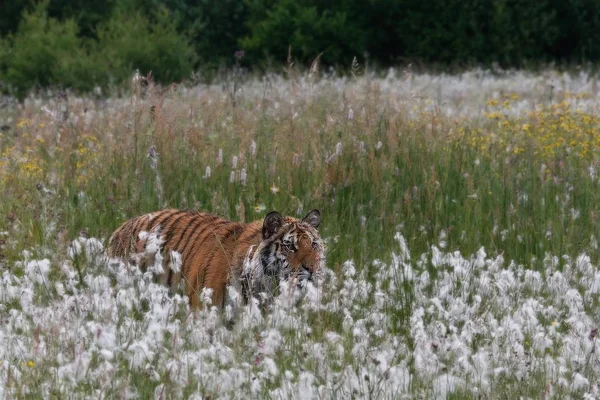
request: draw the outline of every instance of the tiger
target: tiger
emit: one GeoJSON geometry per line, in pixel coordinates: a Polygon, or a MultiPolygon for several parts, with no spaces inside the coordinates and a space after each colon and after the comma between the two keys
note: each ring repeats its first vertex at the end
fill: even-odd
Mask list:
{"type": "Polygon", "coordinates": [[[302,219],[282,215],[276,211],[269,212],[263,219],[248,223],[234,222],[210,213],[188,210],[167,209],[135,217],[125,222],[111,235],[107,248],[108,256],[129,261],[135,260],[144,272],[154,261],[139,256],[152,252],[146,250],[149,245],[156,247],[156,238],[163,254],[163,267],[156,280],[175,291],[182,285],[192,308],[197,309],[201,307],[200,294],[203,288],[212,290],[212,304],[221,308],[225,306],[227,286],[234,284],[241,288],[245,304],[252,297],[264,292],[271,293],[281,279],[294,282],[296,287],[303,288],[310,282],[316,283],[316,277],[323,268],[325,256],[324,243],[318,230],[321,223],[321,212],[315,208],[302,219]],[[180,268],[167,267],[167,262],[172,252],[180,257],[180,268]],[[153,234],[153,244],[149,242],[153,234]]]}

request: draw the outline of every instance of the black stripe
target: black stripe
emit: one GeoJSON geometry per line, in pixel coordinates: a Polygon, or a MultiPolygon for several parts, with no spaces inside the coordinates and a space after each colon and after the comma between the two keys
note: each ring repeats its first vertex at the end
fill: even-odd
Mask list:
{"type": "Polygon", "coordinates": [[[142,220],[146,215],[141,215],[143,216],[139,216],[135,219],[130,220],[132,223],[130,227],[131,228],[129,232],[128,233],[129,236],[134,236],[135,232],[140,224],[142,220]]]}
{"type": "MultiPolygon", "coordinates": [[[[241,224],[233,223],[234,225],[223,237],[219,239],[221,244],[223,244],[232,234],[236,233],[240,233],[242,232],[244,227],[241,224]]],[[[215,250],[210,256],[205,264],[205,271],[208,269],[216,253],[222,250],[224,254],[227,255],[226,252],[222,246],[219,247],[215,249],[215,250]]]]}
{"type": "Polygon", "coordinates": [[[113,256],[116,256],[116,251],[118,251],[117,246],[118,242],[117,240],[121,233],[122,229],[122,227],[120,227],[115,230],[111,236],[109,240],[108,248],[112,249],[113,256]]]}
{"type": "MultiPolygon", "coordinates": [[[[169,257],[168,272],[168,276],[166,282],[166,286],[171,290],[173,275],[174,277],[174,272],[170,264],[173,262],[171,253],[170,252],[171,249],[167,246],[173,235],[173,227],[178,221],[184,217],[189,214],[188,210],[182,210],[177,212],[178,217],[176,217],[171,226],[171,228],[166,234],[167,239],[165,239],[163,243],[163,247],[165,255],[169,257]]],[[[168,224],[164,226],[166,227],[168,224]]]]}
{"type": "MultiPolygon", "coordinates": [[[[209,229],[213,230],[225,224],[231,223],[229,221],[221,220],[215,223],[212,223],[219,217],[215,217],[215,219],[210,221],[210,223],[206,223],[204,227],[196,232],[192,233],[190,240],[186,243],[182,252],[182,257],[185,257],[185,255],[188,250],[188,246],[192,245],[194,244],[194,240],[200,236],[200,234],[205,232],[209,229]]],[[[206,239],[206,238],[210,237],[210,234],[205,236],[205,237],[202,241],[198,243],[198,248],[206,239]]]]}
{"type": "MultiPolygon", "coordinates": [[[[176,244],[172,248],[173,250],[178,251],[179,251],[179,247],[181,243],[186,237],[189,231],[192,230],[192,231],[196,229],[201,223],[205,221],[205,215],[199,214],[191,217],[191,220],[186,227],[180,236],[180,237],[176,244]]],[[[182,251],[181,254],[183,254],[182,251]]]]}
{"type": "MultiPolygon", "coordinates": [[[[202,279],[202,286],[194,288],[198,291],[202,291],[200,290],[204,287],[205,281],[205,277],[208,270],[212,261],[217,253],[222,250],[226,257],[227,255],[225,250],[221,245],[215,249],[208,259],[204,265],[202,279]]],[[[229,237],[235,233],[239,233],[243,232],[243,225],[236,223],[232,223],[233,226],[227,232],[223,237],[219,239],[222,245],[229,237]]],[[[225,297],[226,299],[226,293],[223,293],[223,297],[222,304],[216,306],[224,307],[225,297]]]]}
{"type": "Polygon", "coordinates": [[[173,270],[171,266],[172,262],[173,262],[172,257],[170,253],[168,253],[169,258],[169,262],[167,267],[168,269],[168,275],[167,279],[165,283],[169,290],[171,289],[171,282],[173,275],[173,270]]]}
{"type": "Polygon", "coordinates": [[[261,266],[260,266],[263,271],[264,274],[272,277],[276,275],[276,274],[272,273],[274,272],[266,267],[268,267],[270,255],[269,248],[265,248],[261,254],[260,253],[261,266]]]}
{"type": "MultiPolygon", "coordinates": [[[[173,221],[171,224],[170,229],[166,231],[164,240],[163,244],[166,248],[167,247],[169,242],[170,242],[174,234],[174,229],[173,229],[179,221],[189,214],[188,211],[180,211],[178,215],[173,221]]],[[[165,225],[165,230],[167,227],[167,225],[165,225]]]]}
{"type": "Polygon", "coordinates": [[[139,239],[139,233],[143,231],[145,231],[149,232],[151,229],[150,218],[150,214],[146,214],[140,217],[139,218],[139,222],[136,226],[134,230],[132,231],[131,235],[134,239],[136,243],[139,239]]]}
{"type": "Polygon", "coordinates": [[[243,227],[241,224],[235,223],[234,224],[234,225],[226,234],[222,236],[221,241],[221,243],[225,243],[225,242],[229,237],[235,233],[236,234],[243,232],[243,227]]]}
{"type": "Polygon", "coordinates": [[[166,222],[178,213],[178,211],[174,211],[170,210],[163,213],[167,215],[163,217],[162,215],[156,218],[158,219],[150,221],[149,227],[148,231],[152,231],[155,227],[159,226],[166,222]]]}
{"type": "MultiPolygon", "coordinates": [[[[220,249],[221,248],[216,248],[218,249],[215,249],[208,259],[204,266],[203,273],[205,275],[210,265],[210,263],[214,257],[220,249]]],[[[204,284],[204,280],[205,276],[203,276],[203,286],[204,284]]]]}
{"type": "Polygon", "coordinates": [[[121,257],[127,257],[129,253],[129,246],[125,245],[131,242],[131,240],[133,229],[138,221],[135,219],[130,219],[121,226],[114,235],[115,249],[115,255],[121,257]]]}

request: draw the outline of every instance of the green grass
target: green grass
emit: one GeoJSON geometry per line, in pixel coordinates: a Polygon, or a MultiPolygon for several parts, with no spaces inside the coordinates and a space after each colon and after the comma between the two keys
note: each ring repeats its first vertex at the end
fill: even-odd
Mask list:
{"type": "MultiPolygon", "coordinates": [[[[327,265],[340,278],[344,261],[354,260],[369,284],[379,284],[373,260],[389,261],[400,250],[394,234],[401,231],[413,256],[411,264],[420,274],[427,269],[432,283],[423,289],[435,294],[437,277],[451,271],[450,263],[436,269],[430,259],[433,245],[468,257],[484,247],[490,260],[501,254],[505,259],[545,273],[548,253],[555,256],[589,254],[595,266],[598,259],[595,238],[599,238],[600,184],[589,172],[599,161],[597,147],[578,157],[574,152],[579,143],[570,143],[573,131],[598,132],[599,123],[580,124],[569,110],[555,118],[543,111],[528,117],[545,138],[542,143],[520,133],[523,120],[513,117],[498,122],[485,117],[452,118],[428,110],[422,103],[397,102],[382,93],[383,82],[362,78],[344,83],[341,88],[326,79],[318,83],[277,82],[274,90],[251,81],[233,104],[228,93],[215,86],[192,89],[174,87],[169,90],[150,88],[145,98],[112,98],[100,101],[71,98],[68,121],[53,120],[32,100],[19,107],[0,111],[0,118],[12,119],[11,130],[0,136],[0,233],[0,262],[18,277],[24,274],[19,262],[25,249],[58,265],[65,260],[69,243],[81,234],[106,240],[125,219],[165,207],[188,208],[213,212],[233,220],[252,222],[274,209],[288,215],[302,215],[317,207],[324,217],[320,230],[327,243],[327,265]],[[160,156],[154,171],[148,151],[153,145],[160,156]],[[549,153],[545,148],[553,139],[558,145],[549,153]],[[245,184],[239,181],[242,168],[248,174],[245,184]],[[341,153],[333,157],[336,147],[341,147],[341,153]],[[355,117],[347,118],[351,107],[355,117]],[[222,150],[222,163],[216,160],[222,150]]],[[[415,282],[397,277],[399,285],[385,311],[390,320],[385,334],[399,337],[410,353],[416,346],[411,336],[415,282]]],[[[320,310],[303,314],[314,342],[324,342],[328,332],[343,332],[344,357],[332,367],[335,372],[354,362],[351,350],[358,340],[343,328],[343,313],[320,310]]],[[[272,356],[281,370],[293,370],[298,378],[298,366],[318,368],[317,360],[304,359],[302,341],[290,331],[281,330],[287,346],[272,356]]],[[[532,376],[525,387],[512,374],[494,379],[493,392],[496,397],[539,396],[546,388],[545,376],[532,376]]],[[[115,374],[120,386],[111,389],[115,395],[134,385],[142,398],[152,395],[157,384],[142,371],[131,371],[122,359],[115,374]]],[[[375,299],[371,297],[351,310],[354,318],[366,319],[375,299]]],[[[141,325],[149,308],[147,298],[118,324],[127,316],[141,325]]],[[[81,288],[83,275],[93,267],[86,259],[72,260],[81,288]]],[[[34,302],[39,306],[57,295],[54,289],[37,288],[34,302]]],[[[414,379],[409,390],[413,393],[429,393],[431,381],[414,379]]],[[[473,270],[469,281],[455,283],[456,298],[479,277],[473,270]]],[[[229,344],[246,359],[252,359],[245,346],[232,340],[229,344]]],[[[480,313],[496,313],[499,321],[507,310],[490,310],[484,297],[480,313]]],[[[460,387],[454,398],[475,397],[469,388],[460,387]]],[[[471,343],[474,353],[490,339],[477,338],[471,343]]],[[[63,273],[52,268],[49,279],[60,282],[63,273]]],[[[411,373],[417,373],[413,359],[402,360],[411,373]]],[[[257,337],[267,329],[260,324],[248,333],[257,337]]],[[[175,385],[163,374],[159,380],[173,390],[175,385]]],[[[21,310],[19,301],[5,304],[8,309],[21,310]]],[[[270,388],[279,387],[282,375],[273,378],[270,388]]],[[[81,396],[88,395],[92,387],[80,386],[81,396]]],[[[380,289],[386,292],[394,280],[386,280],[380,289]]],[[[194,392],[195,377],[183,393],[194,392]]],[[[375,348],[380,344],[374,335],[368,345],[375,348]]],[[[30,382],[41,379],[32,368],[30,382]]],[[[523,343],[527,349],[533,346],[530,336],[523,343]]],[[[434,315],[426,315],[426,324],[433,324],[434,315]]],[[[57,107],[51,100],[42,101],[50,107],[57,107]]],[[[522,295],[535,297],[525,288],[522,295]]],[[[470,305],[474,296],[465,296],[470,305]]]]}
{"type": "MultiPolygon", "coordinates": [[[[80,122],[50,123],[33,106],[11,114],[14,120],[34,121],[1,137],[4,161],[0,230],[7,231],[19,244],[2,250],[12,259],[23,249],[55,244],[60,233],[70,240],[85,228],[92,236],[107,238],[120,223],[131,217],[168,206],[212,211],[233,220],[254,221],[272,209],[291,215],[318,207],[323,213],[322,235],[330,238],[327,261],[333,267],[350,258],[362,263],[390,253],[395,231],[402,230],[410,248],[418,254],[439,241],[442,231],[447,235],[448,248],[471,253],[483,245],[490,252],[504,252],[505,258],[527,263],[534,257],[540,261],[546,253],[573,254],[588,249],[592,235],[598,238],[599,184],[589,177],[587,168],[593,160],[562,157],[541,161],[534,157],[532,147],[515,156],[496,145],[483,152],[446,133],[457,127],[455,122],[440,117],[432,128],[427,116],[412,121],[401,111],[391,111],[370,100],[369,92],[353,100],[366,110],[351,121],[346,118],[343,93],[331,89],[306,100],[301,94],[293,98],[298,104],[290,107],[288,99],[262,100],[248,96],[234,108],[227,96],[209,91],[204,100],[186,98],[171,92],[164,99],[155,94],[143,102],[108,100],[104,106],[113,114],[94,118],[88,128],[80,122]],[[156,178],[146,153],[154,145],[159,154],[158,168],[164,200],[157,193],[156,178]],[[229,182],[233,156],[238,156],[237,178],[244,167],[248,176],[246,186],[229,182]],[[43,169],[30,177],[15,160],[23,156],[43,169]],[[148,107],[160,100],[167,104],[157,106],[157,119],[151,120],[148,107]],[[47,197],[35,190],[39,182],[56,193],[47,197]],[[340,142],[342,154],[328,165],[327,160],[340,142]],[[257,142],[256,156],[249,154],[251,141],[257,142]],[[223,153],[223,165],[216,164],[219,148],[223,153]],[[552,177],[540,173],[544,161],[552,177]],[[212,177],[203,179],[207,165],[212,169],[212,177]],[[255,213],[254,207],[264,203],[266,211],[255,213]],[[58,145],[53,142],[57,132],[62,136],[58,145]],[[571,218],[571,208],[579,213],[578,219],[571,218]],[[269,191],[273,184],[280,189],[276,194],[269,191]],[[44,144],[37,144],[34,138],[44,138],[44,144]],[[50,223],[56,224],[54,231],[47,231],[50,223]],[[83,134],[95,137],[95,141],[86,140],[83,134]],[[300,161],[294,166],[294,154],[300,161]]],[[[482,126],[478,120],[460,122],[460,130],[482,126]]],[[[71,110],[71,119],[81,111],[71,110]]],[[[502,128],[488,126],[492,133],[502,128]]]]}
{"type": "Polygon", "coordinates": [[[546,252],[574,254],[587,249],[592,235],[598,236],[599,189],[597,181],[589,179],[585,161],[570,160],[549,179],[540,175],[541,163],[528,151],[512,157],[495,148],[485,155],[459,141],[439,137],[449,122],[442,122],[437,130],[424,131],[418,122],[402,122],[402,117],[367,103],[368,117],[347,121],[339,110],[339,93],[325,95],[302,107],[298,118],[265,107],[256,112],[257,102],[250,99],[234,110],[228,100],[216,99],[214,105],[190,104],[174,95],[172,105],[162,111],[170,118],[151,122],[147,107],[135,106],[114,118],[94,119],[89,130],[72,123],[55,128],[66,136],[59,145],[29,145],[35,136],[52,137],[52,128],[15,130],[17,137],[2,137],[3,147],[30,148],[29,158],[43,165],[43,171],[32,179],[11,164],[2,173],[9,175],[2,190],[0,229],[16,235],[18,246],[4,250],[13,256],[25,248],[54,244],[60,232],[73,239],[83,228],[93,236],[107,238],[119,224],[130,217],[165,207],[195,208],[214,212],[234,220],[254,221],[272,209],[291,215],[318,207],[323,213],[322,235],[330,238],[328,260],[333,267],[350,258],[362,263],[390,252],[393,235],[399,229],[406,235],[409,247],[419,254],[438,241],[442,231],[447,235],[448,248],[470,253],[483,246],[489,251],[504,252],[506,258],[528,263],[533,256],[541,260],[546,252]],[[158,171],[164,190],[164,202],[157,195],[156,179],[145,153],[154,145],[159,153],[158,171]],[[239,156],[237,175],[244,167],[248,176],[246,187],[229,181],[233,156],[239,156]],[[328,165],[326,161],[338,142],[342,144],[342,154],[328,165]],[[37,182],[56,192],[46,197],[35,189],[37,182]],[[97,137],[92,146],[80,139],[83,133],[97,137]],[[258,144],[256,157],[248,153],[252,139],[258,144]],[[6,218],[12,211],[17,219],[17,233],[12,230],[15,223],[6,218]],[[138,118],[131,129],[126,128],[131,113],[138,118]],[[219,149],[223,150],[223,165],[215,163],[219,149]],[[212,177],[203,180],[206,166],[212,169],[212,177]],[[264,203],[266,211],[255,213],[254,207],[264,203]],[[571,208],[580,213],[577,221],[570,216],[571,208]],[[74,155],[80,145],[86,150],[82,156],[74,155]],[[48,223],[56,223],[55,231],[48,233],[48,223]],[[293,165],[294,153],[299,154],[299,165],[293,165]],[[272,184],[281,189],[275,194],[270,191],[272,184]],[[362,140],[366,152],[358,151],[362,140]],[[186,116],[192,108],[193,118],[186,116]]]}

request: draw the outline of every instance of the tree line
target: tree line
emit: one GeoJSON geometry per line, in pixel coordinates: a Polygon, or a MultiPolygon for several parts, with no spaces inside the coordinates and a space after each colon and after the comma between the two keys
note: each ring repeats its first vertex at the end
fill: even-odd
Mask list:
{"type": "Polygon", "coordinates": [[[221,68],[227,68],[237,64],[255,70],[279,68],[286,60],[290,52],[297,63],[307,65],[318,56],[321,63],[347,70],[355,56],[360,62],[383,67],[411,63],[427,66],[462,68],[469,66],[497,64],[502,67],[524,67],[550,63],[572,64],[593,63],[600,59],[600,2],[593,0],[326,0],[198,0],[3,0],[0,5],[0,84],[3,91],[22,95],[31,90],[53,86],[69,87],[81,91],[121,85],[137,68],[143,75],[151,71],[154,79],[162,83],[184,80],[200,70],[207,77],[221,68]]]}

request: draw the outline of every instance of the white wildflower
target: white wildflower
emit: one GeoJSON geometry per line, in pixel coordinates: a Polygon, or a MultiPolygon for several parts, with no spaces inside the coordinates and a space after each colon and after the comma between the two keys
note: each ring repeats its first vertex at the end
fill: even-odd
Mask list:
{"type": "Polygon", "coordinates": [[[182,262],[182,258],[180,252],[170,250],[170,261],[169,266],[171,270],[175,273],[179,273],[181,270],[182,262]]]}
{"type": "Polygon", "coordinates": [[[353,262],[351,261],[346,261],[343,265],[342,269],[343,269],[344,276],[347,277],[351,278],[355,276],[356,272],[356,269],[353,262]]]}
{"type": "Polygon", "coordinates": [[[200,294],[199,295],[199,299],[201,303],[207,306],[208,306],[212,305],[212,299],[213,289],[211,288],[203,288],[200,294]]]}
{"type": "Polygon", "coordinates": [[[144,339],[140,341],[136,341],[130,345],[127,349],[126,357],[129,359],[129,368],[134,369],[138,369],[145,365],[146,362],[150,360],[154,357],[154,352],[150,350],[150,348],[144,339]]]}
{"type": "Polygon", "coordinates": [[[576,373],[573,378],[572,387],[575,390],[579,390],[587,388],[589,385],[589,380],[583,376],[579,373],[576,373]]]}
{"type": "Polygon", "coordinates": [[[113,360],[114,356],[114,352],[111,351],[106,349],[101,349],[100,352],[100,356],[106,360],[109,361],[113,360]]]}
{"type": "Polygon", "coordinates": [[[448,374],[442,374],[434,380],[433,385],[434,391],[436,398],[447,398],[448,394],[456,391],[462,388],[464,388],[465,384],[464,380],[456,376],[448,374]]]}
{"type": "Polygon", "coordinates": [[[207,166],[205,170],[205,173],[203,177],[205,179],[209,179],[211,177],[212,173],[211,167],[209,166],[207,166]]]}
{"type": "Polygon", "coordinates": [[[295,397],[300,400],[311,400],[315,398],[317,394],[315,388],[313,387],[313,383],[315,379],[314,375],[309,372],[302,372],[299,377],[298,390],[295,397]]]}
{"type": "Polygon", "coordinates": [[[279,374],[279,370],[274,360],[269,357],[265,357],[262,362],[263,368],[272,376],[278,376],[279,374]]]}
{"type": "Polygon", "coordinates": [[[329,164],[336,160],[342,153],[342,144],[343,143],[339,142],[336,144],[335,151],[326,161],[327,164],[329,164]]]}
{"type": "Polygon", "coordinates": [[[360,141],[359,144],[359,152],[362,153],[366,152],[365,145],[364,141],[360,141]]]}
{"type": "Polygon", "coordinates": [[[300,155],[296,153],[294,153],[293,156],[292,164],[295,166],[299,166],[300,164],[300,155]]]}
{"type": "Polygon", "coordinates": [[[50,262],[47,258],[42,260],[38,260],[28,261],[26,264],[25,270],[29,278],[33,282],[39,284],[47,284],[48,274],[50,270],[50,262]]]}
{"type": "Polygon", "coordinates": [[[242,168],[240,174],[240,184],[241,182],[242,186],[246,186],[247,182],[247,176],[246,169],[244,168],[242,168]]]}

